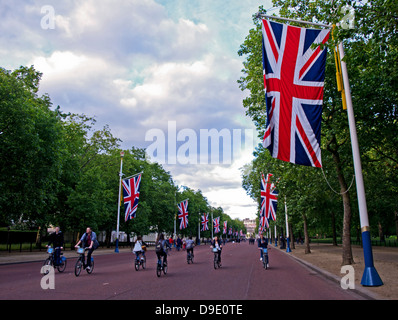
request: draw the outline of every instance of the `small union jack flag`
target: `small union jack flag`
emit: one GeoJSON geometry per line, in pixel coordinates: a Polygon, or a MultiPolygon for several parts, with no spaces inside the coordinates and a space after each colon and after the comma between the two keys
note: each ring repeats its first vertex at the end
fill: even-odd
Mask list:
{"type": "Polygon", "coordinates": [[[202,220],[202,227],[201,231],[204,231],[209,230],[208,225],[208,214],[205,213],[201,216],[202,220]]]}
{"type": "Polygon", "coordinates": [[[271,181],[272,174],[270,173],[267,174],[267,179],[265,179],[264,175],[265,174],[261,173],[261,205],[260,218],[262,217],[266,218],[262,221],[261,226],[267,226],[269,229],[268,220],[272,220],[276,221],[276,213],[277,207],[278,193],[274,185],[271,181]]]}
{"type": "Polygon", "coordinates": [[[220,231],[220,217],[215,218],[213,219],[214,229],[214,233],[219,233],[220,231]]]}
{"type": "Polygon", "coordinates": [[[135,217],[138,205],[141,177],[141,173],[129,179],[122,180],[123,190],[124,203],[125,211],[125,222],[135,217]]]}
{"type": "Polygon", "coordinates": [[[308,29],[262,20],[263,48],[263,67],[264,85],[266,93],[267,119],[266,129],[263,139],[263,146],[268,149],[273,157],[288,162],[310,166],[321,167],[321,151],[320,147],[322,111],[326,57],[326,47],[321,50],[319,44],[325,44],[329,37],[330,30],[308,29]]]}
{"type": "Polygon", "coordinates": [[[227,232],[227,221],[224,221],[223,226],[223,234],[226,234],[227,232]]]}
{"type": "Polygon", "coordinates": [[[178,218],[181,219],[180,224],[180,230],[187,228],[188,222],[188,200],[185,200],[176,206],[178,206],[179,213],[178,218]]]}

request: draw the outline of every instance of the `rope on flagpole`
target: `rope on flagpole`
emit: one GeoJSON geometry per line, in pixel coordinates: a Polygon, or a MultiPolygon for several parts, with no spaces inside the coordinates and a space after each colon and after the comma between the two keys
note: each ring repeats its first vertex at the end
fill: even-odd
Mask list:
{"type": "Polygon", "coordinates": [[[321,167],[322,172],[326,182],[327,182],[328,185],[331,190],[335,193],[339,195],[342,195],[348,192],[352,186],[354,181],[355,176],[354,174],[350,185],[347,190],[343,192],[339,192],[335,191],[328,181],[324,172],[323,167],[321,167]]]}

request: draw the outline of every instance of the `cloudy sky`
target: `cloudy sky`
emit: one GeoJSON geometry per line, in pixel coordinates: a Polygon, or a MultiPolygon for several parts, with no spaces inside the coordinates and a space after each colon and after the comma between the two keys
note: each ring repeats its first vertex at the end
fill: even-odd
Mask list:
{"type": "Polygon", "coordinates": [[[212,206],[220,206],[233,218],[254,218],[257,206],[246,194],[241,185],[241,167],[251,161],[253,148],[259,141],[254,127],[242,106],[242,99],[249,93],[240,91],[237,81],[241,75],[243,59],[236,54],[252,26],[252,16],[262,4],[266,10],[272,7],[271,0],[231,0],[227,1],[213,0],[32,0],[17,1],[0,0],[0,67],[12,70],[22,65],[33,66],[43,74],[40,90],[42,94],[48,93],[55,107],[59,105],[64,112],[81,113],[96,118],[98,129],[108,124],[114,136],[120,138],[124,149],[135,147],[148,148],[151,160],[163,161],[164,168],[170,171],[176,184],[202,190],[212,206]]]}

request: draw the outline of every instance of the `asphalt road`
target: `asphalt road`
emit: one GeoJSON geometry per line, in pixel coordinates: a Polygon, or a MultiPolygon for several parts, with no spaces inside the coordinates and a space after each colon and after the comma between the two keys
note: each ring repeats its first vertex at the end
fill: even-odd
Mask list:
{"type": "Polygon", "coordinates": [[[156,256],[154,251],[147,251],[147,269],[136,271],[133,265],[134,254],[125,252],[103,255],[93,254],[95,261],[95,269],[91,275],[83,271],[79,277],[74,276],[74,265],[77,258],[69,258],[65,273],[55,272],[55,289],[41,289],[42,274],[40,272],[42,262],[0,265],[0,299],[5,300],[117,300],[277,300],[348,300],[364,299],[353,291],[341,289],[339,285],[328,280],[316,272],[309,269],[275,248],[269,251],[270,268],[265,271],[259,259],[258,247],[247,243],[238,244],[230,243],[225,246],[222,253],[222,268],[215,270],[213,266],[213,254],[208,246],[195,247],[194,264],[187,265],[185,251],[177,252],[173,250],[168,258],[168,274],[157,278],[156,273],[156,256]]]}

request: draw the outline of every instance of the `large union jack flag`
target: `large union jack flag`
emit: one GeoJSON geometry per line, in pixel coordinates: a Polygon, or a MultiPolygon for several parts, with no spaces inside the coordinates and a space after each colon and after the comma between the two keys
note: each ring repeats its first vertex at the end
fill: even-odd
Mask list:
{"type": "Polygon", "coordinates": [[[187,228],[188,222],[188,200],[185,200],[183,201],[177,205],[178,207],[179,212],[178,217],[180,220],[180,230],[187,228]]]}
{"type": "Polygon", "coordinates": [[[139,195],[140,191],[141,173],[131,178],[122,180],[123,189],[123,193],[125,212],[125,221],[135,218],[138,205],[139,195]]]}
{"type": "Polygon", "coordinates": [[[204,213],[201,217],[202,221],[201,224],[202,222],[202,227],[201,231],[204,231],[209,230],[208,223],[209,219],[208,221],[208,214],[204,213]]]}
{"type": "Polygon", "coordinates": [[[309,29],[286,25],[262,19],[263,49],[263,67],[264,83],[266,94],[267,118],[267,125],[263,140],[263,146],[268,149],[273,157],[285,161],[309,166],[322,167],[320,143],[321,122],[326,55],[326,47],[321,51],[319,44],[325,44],[329,37],[329,30],[309,29]],[[319,46],[313,48],[313,43],[319,46]]]}
{"type": "Polygon", "coordinates": [[[264,230],[264,226],[269,227],[268,220],[272,220],[276,221],[276,215],[278,195],[275,185],[271,182],[272,174],[268,172],[266,180],[263,173],[261,173],[261,203],[260,220],[260,224],[264,230]]]}

